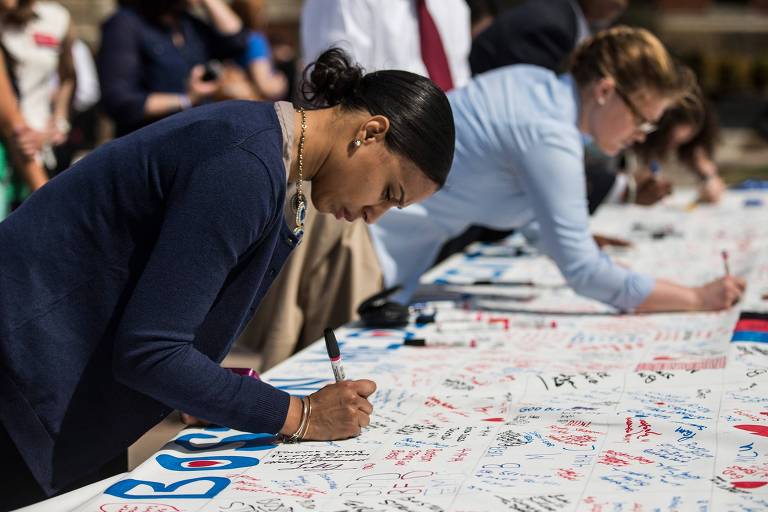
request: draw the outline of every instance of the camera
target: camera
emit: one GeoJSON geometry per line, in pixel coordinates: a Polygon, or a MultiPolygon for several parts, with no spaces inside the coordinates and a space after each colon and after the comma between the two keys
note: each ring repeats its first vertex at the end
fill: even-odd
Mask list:
{"type": "Polygon", "coordinates": [[[204,72],[200,80],[207,81],[214,81],[218,79],[221,75],[222,70],[222,66],[220,62],[215,60],[211,60],[206,63],[204,67],[204,72]]]}

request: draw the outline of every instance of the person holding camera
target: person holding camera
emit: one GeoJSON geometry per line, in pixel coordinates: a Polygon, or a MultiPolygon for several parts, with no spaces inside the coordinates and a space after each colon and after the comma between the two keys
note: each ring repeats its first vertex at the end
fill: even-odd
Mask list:
{"type": "Polygon", "coordinates": [[[106,21],[102,28],[102,40],[97,62],[104,108],[115,124],[116,136],[121,136],[158,119],[210,100],[219,89],[217,68],[211,61],[237,58],[245,49],[247,36],[240,19],[223,0],[120,0],[117,12],[106,21]],[[205,22],[189,12],[197,3],[205,12],[210,22],[205,22]]]}

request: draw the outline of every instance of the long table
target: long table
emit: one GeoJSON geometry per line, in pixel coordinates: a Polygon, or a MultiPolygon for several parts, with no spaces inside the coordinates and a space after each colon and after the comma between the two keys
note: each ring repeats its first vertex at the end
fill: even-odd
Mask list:
{"type": "MultiPolygon", "coordinates": [[[[455,299],[422,303],[420,321],[400,330],[367,329],[351,325],[337,330],[348,378],[371,378],[378,383],[371,425],[357,438],[341,441],[280,444],[270,435],[217,428],[185,429],[145,463],[75,510],[99,512],[242,511],[278,512],[491,511],[729,511],[768,510],[768,218],[768,193],[730,191],[719,206],[692,205],[689,194],[677,194],[657,207],[604,207],[594,219],[594,231],[631,240],[633,248],[610,250],[611,256],[634,268],[689,284],[700,284],[724,273],[721,251],[728,251],[730,271],[749,279],[747,294],[737,307],[717,313],[626,315],[572,293],[551,261],[513,237],[498,246],[478,244],[442,263],[423,278],[423,296],[455,299]],[[424,347],[405,346],[404,339],[426,339],[424,347]]],[[[333,381],[325,347],[319,342],[264,374],[261,378],[293,394],[305,395],[333,381]]]]}

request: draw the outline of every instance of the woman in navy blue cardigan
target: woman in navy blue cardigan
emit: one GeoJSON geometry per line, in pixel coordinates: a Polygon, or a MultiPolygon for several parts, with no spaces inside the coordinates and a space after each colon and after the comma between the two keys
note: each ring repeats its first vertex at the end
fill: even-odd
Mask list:
{"type": "Polygon", "coordinates": [[[427,79],[403,71],[382,71],[365,75],[339,50],[328,50],[311,69],[306,92],[320,108],[305,111],[284,103],[227,102],[194,109],[161,121],[101,147],[39,190],[0,226],[0,456],[14,496],[0,495],[0,508],[19,506],[62,490],[78,478],[112,459],[175,408],[209,421],[244,431],[278,433],[320,441],[355,436],[368,424],[374,383],[368,380],[339,382],[310,395],[312,414],[307,414],[307,402],[253,379],[231,373],[218,365],[301,236],[302,196],[286,199],[286,182],[312,181],[311,199],[319,211],[350,221],[361,217],[370,224],[392,206],[404,206],[428,197],[444,183],[453,157],[454,129],[450,107],[443,93],[427,79]]]}
{"type": "Polygon", "coordinates": [[[97,61],[104,108],[114,122],[117,136],[122,136],[151,122],[189,107],[209,101],[220,86],[217,80],[205,80],[203,66],[211,60],[239,59],[246,48],[247,34],[240,19],[224,0],[118,0],[119,9],[104,23],[97,61]],[[206,13],[210,24],[189,13],[189,7],[198,3],[206,13]]]}

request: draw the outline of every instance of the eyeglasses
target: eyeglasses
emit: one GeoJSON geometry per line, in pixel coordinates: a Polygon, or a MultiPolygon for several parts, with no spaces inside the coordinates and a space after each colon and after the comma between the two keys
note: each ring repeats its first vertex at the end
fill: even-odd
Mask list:
{"type": "Polygon", "coordinates": [[[632,113],[636,120],[636,129],[646,135],[652,133],[658,129],[658,125],[655,123],[648,120],[640,111],[637,107],[619,87],[615,87],[616,92],[632,113]]]}

